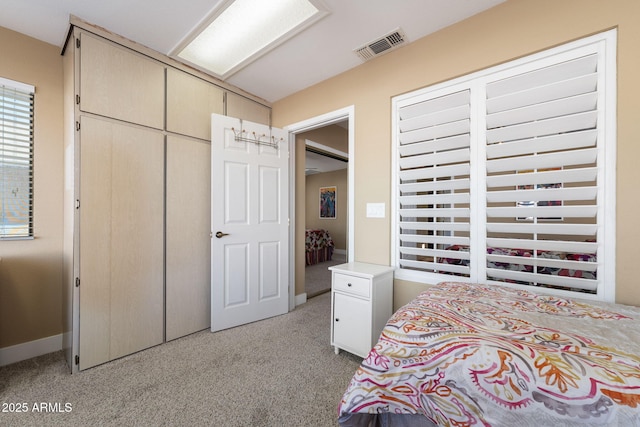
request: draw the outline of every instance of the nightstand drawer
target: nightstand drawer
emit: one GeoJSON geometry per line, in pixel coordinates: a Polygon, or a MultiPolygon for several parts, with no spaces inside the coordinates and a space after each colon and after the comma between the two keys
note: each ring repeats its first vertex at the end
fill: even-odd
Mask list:
{"type": "Polygon", "coordinates": [[[333,284],[334,290],[360,296],[370,298],[370,279],[358,277],[338,273],[334,273],[333,284]]]}

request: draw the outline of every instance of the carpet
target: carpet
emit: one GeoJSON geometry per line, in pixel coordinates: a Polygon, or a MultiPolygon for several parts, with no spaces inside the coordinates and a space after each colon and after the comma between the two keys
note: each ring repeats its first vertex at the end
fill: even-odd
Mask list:
{"type": "Polygon", "coordinates": [[[328,267],[340,264],[345,263],[346,259],[345,255],[338,254],[334,254],[331,260],[305,267],[305,290],[308,299],[331,290],[331,272],[328,267]]]}
{"type": "Polygon", "coordinates": [[[330,344],[330,294],[323,294],[299,306],[293,311],[284,315],[219,332],[202,331],[72,375],[70,375],[61,351],[0,368],[0,403],[25,404],[26,412],[0,413],[0,424],[10,426],[96,426],[150,425],[159,426],[299,426],[337,426],[337,405],[361,359],[346,352],[336,355],[330,344]],[[47,408],[43,411],[33,410],[41,407],[47,408]]]}

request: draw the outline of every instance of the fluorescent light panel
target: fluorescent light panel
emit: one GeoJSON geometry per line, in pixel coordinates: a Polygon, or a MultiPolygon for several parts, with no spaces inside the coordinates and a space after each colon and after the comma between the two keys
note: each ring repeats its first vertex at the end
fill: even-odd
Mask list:
{"type": "Polygon", "coordinates": [[[178,57],[198,67],[211,72],[224,79],[228,77],[267,52],[326,15],[328,11],[315,0],[228,0],[215,10],[204,29],[198,31],[175,49],[178,57]]]}

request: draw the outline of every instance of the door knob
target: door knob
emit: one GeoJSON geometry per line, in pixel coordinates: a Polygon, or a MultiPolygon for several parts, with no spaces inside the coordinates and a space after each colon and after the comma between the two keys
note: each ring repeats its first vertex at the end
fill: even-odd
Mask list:
{"type": "Polygon", "coordinates": [[[217,231],[215,235],[217,238],[221,238],[221,237],[229,235],[227,234],[229,233],[224,233],[220,231],[217,231]]]}

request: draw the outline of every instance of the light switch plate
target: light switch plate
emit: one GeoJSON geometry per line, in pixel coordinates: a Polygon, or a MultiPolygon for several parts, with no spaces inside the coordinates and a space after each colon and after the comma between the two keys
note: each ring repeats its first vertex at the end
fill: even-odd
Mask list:
{"type": "Polygon", "coordinates": [[[385,203],[367,203],[366,210],[366,216],[369,218],[384,218],[385,216],[385,203]]]}

